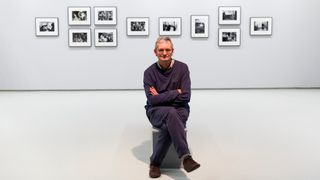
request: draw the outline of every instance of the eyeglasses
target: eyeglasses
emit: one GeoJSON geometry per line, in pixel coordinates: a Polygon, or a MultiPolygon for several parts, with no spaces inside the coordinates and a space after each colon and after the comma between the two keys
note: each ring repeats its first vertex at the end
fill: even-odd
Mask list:
{"type": "Polygon", "coordinates": [[[166,52],[171,53],[172,51],[172,49],[168,49],[170,48],[166,49],[160,49],[156,50],[160,53],[162,53],[166,52]]]}

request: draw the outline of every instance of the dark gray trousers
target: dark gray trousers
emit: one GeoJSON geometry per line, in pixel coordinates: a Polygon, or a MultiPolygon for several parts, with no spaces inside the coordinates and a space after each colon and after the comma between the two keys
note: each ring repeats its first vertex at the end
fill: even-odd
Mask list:
{"type": "Polygon", "coordinates": [[[172,142],[177,153],[179,158],[186,154],[190,154],[186,138],[186,134],[185,130],[186,124],[189,114],[188,110],[185,108],[179,108],[168,106],[159,106],[157,107],[153,107],[147,110],[147,115],[152,126],[160,130],[158,141],[156,143],[155,149],[153,153],[150,158],[150,164],[160,166],[164,158],[167,153],[172,142]]]}

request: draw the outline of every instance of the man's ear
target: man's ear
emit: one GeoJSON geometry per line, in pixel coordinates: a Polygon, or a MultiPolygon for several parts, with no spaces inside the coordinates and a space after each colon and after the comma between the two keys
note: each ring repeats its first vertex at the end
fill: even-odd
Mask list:
{"type": "Polygon", "coordinates": [[[157,49],[155,47],[154,52],[157,56],[157,49]]]}

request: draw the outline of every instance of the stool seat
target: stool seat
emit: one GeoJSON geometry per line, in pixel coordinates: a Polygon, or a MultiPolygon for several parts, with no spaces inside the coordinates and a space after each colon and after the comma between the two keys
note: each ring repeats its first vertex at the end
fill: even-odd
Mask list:
{"type": "MultiPolygon", "coordinates": [[[[167,169],[176,168],[181,168],[181,161],[178,156],[174,147],[173,144],[171,144],[167,153],[161,165],[161,168],[169,168],[167,169]]],[[[158,139],[159,134],[161,130],[157,128],[153,127],[152,132],[152,140],[153,150],[155,149],[155,145],[158,139]]],[[[187,131],[186,127],[185,130],[186,131],[187,131]]]]}

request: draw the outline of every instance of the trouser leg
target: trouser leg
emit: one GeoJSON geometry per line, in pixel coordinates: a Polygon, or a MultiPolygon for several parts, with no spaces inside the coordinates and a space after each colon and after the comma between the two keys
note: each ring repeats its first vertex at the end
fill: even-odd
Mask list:
{"type": "Polygon", "coordinates": [[[158,141],[156,143],[155,149],[150,159],[152,163],[159,166],[162,162],[170,146],[171,142],[173,142],[175,148],[179,158],[184,155],[189,153],[188,145],[186,139],[186,133],[184,129],[188,117],[188,113],[186,109],[182,108],[166,107],[155,107],[150,110],[147,114],[152,125],[160,130],[158,141]]]}
{"type": "Polygon", "coordinates": [[[167,128],[174,146],[177,153],[180,159],[183,155],[187,154],[190,154],[187,141],[186,138],[185,126],[186,120],[182,119],[186,116],[186,110],[182,108],[178,109],[174,108],[171,108],[168,113],[168,119],[167,117],[166,122],[167,128]]]}

